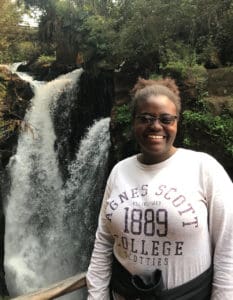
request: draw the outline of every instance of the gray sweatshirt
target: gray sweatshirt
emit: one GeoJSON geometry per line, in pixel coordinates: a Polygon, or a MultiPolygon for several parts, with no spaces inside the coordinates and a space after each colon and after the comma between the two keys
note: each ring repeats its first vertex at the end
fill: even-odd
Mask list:
{"type": "MultiPolygon", "coordinates": [[[[212,157],[204,153],[179,148],[173,156],[160,163],[152,165],[144,165],[137,160],[137,156],[133,156],[118,163],[113,169],[108,180],[102,205],[93,253],[87,274],[88,294],[88,300],[109,300],[109,283],[111,275],[112,252],[121,264],[132,274],[139,274],[146,278],[156,269],[161,269],[165,287],[169,289],[181,285],[203,273],[213,262],[214,268],[214,274],[211,300],[233,300],[233,184],[222,166],[212,157]]],[[[124,299],[116,295],[114,299],[124,299]]]]}

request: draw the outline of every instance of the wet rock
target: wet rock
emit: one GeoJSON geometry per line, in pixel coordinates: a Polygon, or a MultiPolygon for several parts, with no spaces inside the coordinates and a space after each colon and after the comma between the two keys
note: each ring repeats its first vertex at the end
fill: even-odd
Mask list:
{"type": "Polygon", "coordinates": [[[7,164],[10,157],[15,151],[17,143],[18,133],[31,99],[34,95],[29,83],[26,82],[19,78],[16,74],[12,74],[6,66],[1,66],[0,69],[0,134],[0,140],[1,162],[4,168],[7,164]]]}
{"type": "Polygon", "coordinates": [[[8,294],[5,279],[3,259],[4,259],[4,244],[5,222],[3,211],[3,190],[2,188],[5,184],[6,177],[5,168],[8,163],[11,156],[15,153],[17,145],[18,134],[31,98],[33,97],[33,92],[29,84],[21,79],[16,75],[11,73],[7,66],[1,66],[0,67],[0,180],[1,184],[0,197],[0,296],[7,296],[8,294]]]}
{"type": "Polygon", "coordinates": [[[30,62],[26,64],[21,64],[18,68],[17,70],[21,72],[26,72],[30,74],[35,80],[42,81],[50,81],[56,78],[60,75],[68,73],[77,68],[77,65],[68,65],[59,63],[55,61],[56,62],[50,63],[39,63],[35,61],[34,62],[30,62]]]}

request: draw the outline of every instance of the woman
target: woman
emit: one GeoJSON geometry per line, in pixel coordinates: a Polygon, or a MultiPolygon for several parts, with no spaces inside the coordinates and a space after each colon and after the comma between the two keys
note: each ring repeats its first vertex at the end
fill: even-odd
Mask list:
{"type": "Polygon", "coordinates": [[[108,180],[100,214],[94,249],[87,275],[88,293],[88,300],[99,300],[116,299],[136,299],[213,300],[233,300],[233,184],[223,168],[214,158],[204,153],[174,147],[173,143],[176,136],[181,104],[178,89],[173,80],[167,79],[157,81],[140,79],[134,88],[133,107],[133,128],[135,136],[141,150],[140,154],[130,157],[118,163],[113,169],[108,180]]]}

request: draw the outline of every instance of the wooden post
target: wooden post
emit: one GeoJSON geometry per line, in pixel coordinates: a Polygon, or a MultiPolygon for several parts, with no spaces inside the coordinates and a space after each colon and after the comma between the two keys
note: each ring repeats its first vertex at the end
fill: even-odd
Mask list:
{"type": "Polygon", "coordinates": [[[83,273],[68,278],[66,279],[51,285],[49,287],[41,289],[35,292],[30,293],[25,295],[19,296],[15,298],[10,298],[13,300],[50,300],[64,295],[72,292],[86,286],[86,275],[87,274],[83,273]]]}

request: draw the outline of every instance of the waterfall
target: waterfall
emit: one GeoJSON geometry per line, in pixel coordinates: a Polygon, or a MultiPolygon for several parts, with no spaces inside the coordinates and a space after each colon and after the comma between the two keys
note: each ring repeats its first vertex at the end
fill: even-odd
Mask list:
{"type": "MultiPolygon", "coordinates": [[[[75,269],[80,269],[85,272],[91,252],[91,246],[94,239],[98,217],[98,213],[101,202],[101,197],[103,194],[103,182],[106,175],[106,171],[108,156],[108,151],[110,146],[109,123],[109,118],[105,118],[95,123],[82,141],[74,162],[70,164],[69,169],[71,175],[64,188],[65,194],[66,211],[64,217],[64,225],[66,232],[66,236],[70,236],[68,243],[71,239],[74,247],[73,249],[68,249],[68,253],[67,257],[75,257],[75,259],[69,263],[75,269]]],[[[66,248],[70,248],[68,244],[66,248]]]]}
{"type": "MultiPolygon", "coordinates": [[[[81,143],[75,159],[69,166],[69,179],[64,183],[59,170],[57,156],[53,146],[56,140],[53,126],[52,117],[57,100],[62,93],[72,93],[83,70],[76,70],[66,75],[63,75],[48,83],[39,83],[27,78],[32,83],[35,95],[32,101],[30,109],[26,114],[25,121],[32,130],[28,132],[22,132],[19,137],[16,155],[11,158],[8,167],[11,180],[11,187],[4,207],[6,218],[5,249],[5,261],[6,281],[11,296],[21,295],[37,289],[80,272],[86,270],[93,241],[103,183],[103,179],[106,173],[106,163],[110,144],[109,129],[109,119],[107,118],[94,123],[93,127],[89,129],[81,143]]],[[[68,295],[65,299],[70,299],[68,295]]]]}

